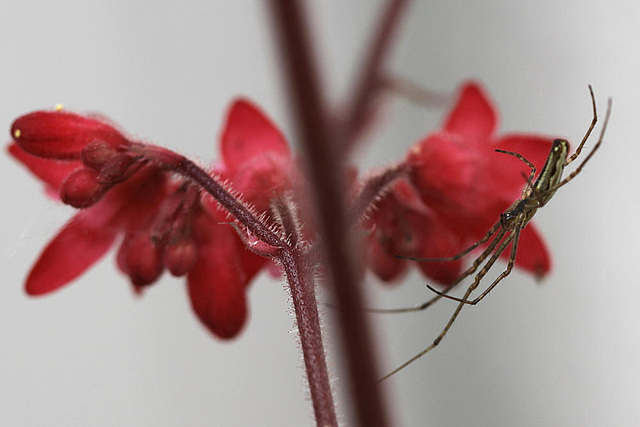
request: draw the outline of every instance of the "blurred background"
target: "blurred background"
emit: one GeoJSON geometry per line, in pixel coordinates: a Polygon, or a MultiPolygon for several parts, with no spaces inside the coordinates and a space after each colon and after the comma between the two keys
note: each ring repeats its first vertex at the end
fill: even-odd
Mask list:
{"type": "MultiPolygon", "coordinates": [[[[386,382],[398,426],[632,426],[640,423],[640,288],[637,277],[640,201],[637,190],[640,129],[640,4],[629,0],[512,2],[494,1],[418,1],[410,6],[388,67],[393,71],[429,89],[448,93],[469,77],[482,81],[501,113],[501,132],[524,131],[580,140],[592,117],[587,85],[592,84],[602,114],[609,95],[615,102],[604,145],[578,179],[563,189],[535,218],[554,256],[554,271],[539,285],[529,276],[515,272],[478,306],[466,309],[437,350],[386,382]]],[[[0,246],[3,285],[0,289],[0,425],[191,426],[314,425],[287,293],[282,284],[263,275],[251,288],[251,318],[244,334],[230,344],[213,339],[191,313],[183,281],[167,277],[139,298],[135,298],[126,279],[115,271],[113,253],[71,285],[54,294],[36,299],[25,296],[22,282],[41,249],[74,211],[45,197],[38,182],[5,155],[0,157],[3,207],[0,246]]],[[[294,139],[266,6],[258,1],[171,2],[62,0],[54,2],[5,2],[0,20],[0,55],[3,59],[0,110],[0,128],[8,129],[15,116],[61,103],[71,110],[106,114],[130,133],[191,156],[206,164],[218,157],[217,140],[224,111],[236,95],[250,96],[294,139]]],[[[343,99],[383,2],[366,0],[313,2],[312,23],[333,101],[343,99]]],[[[413,142],[439,127],[445,109],[422,109],[403,100],[391,100],[382,120],[358,158],[363,170],[402,158],[413,142]]],[[[423,348],[438,334],[455,305],[444,300],[432,309],[418,314],[374,316],[386,373],[423,348]]],[[[369,304],[377,308],[415,305],[431,295],[415,272],[395,287],[386,287],[368,278],[369,304]]],[[[342,375],[333,370],[334,385],[344,393],[342,375]]],[[[327,321],[327,342],[334,348],[333,328],[327,321]]],[[[346,406],[339,405],[344,422],[346,406]]]]}

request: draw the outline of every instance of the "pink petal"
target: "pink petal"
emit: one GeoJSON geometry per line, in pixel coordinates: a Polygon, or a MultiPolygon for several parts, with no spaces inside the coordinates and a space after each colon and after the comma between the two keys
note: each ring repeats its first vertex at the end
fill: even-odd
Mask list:
{"type": "Polygon", "coordinates": [[[229,111],[222,136],[221,147],[223,159],[227,167],[231,170],[235,170],[239,165],[256,156],[268,152],[288,157],[291,153],[284,137],[274,124],[255,106],[250,101],[243,99],[238,99],[232,105],[229,111]]]}
{"type": "Polygon", "coordinates": [[[46,247],[32,268],[26,282],[26,292],[31,295],[39,295],[51,292],[74,280],[104,255],[112,245],[117,233],[116,228],[109,225],[111,215],[106,215],[100,210],[101,206],[96,206],[75,215],[46,247]]]}
{"type": "Polygon", "coordinates": [[[31,155],[23,150],[16,143],[11,143],[7,149],[10,155],[20,162],[34,174],[57,192],[65,178],[83,165],[79,161],[60,161],[45,159],[31,155]]]}
{"type": "Polygon", "coordinates": [[[115,148],[127,142],[126,138],[113,127],[101,121],[76,114],[63,111],[37,111],[22,116],[15,120],[11,128],[11,135],[16,143],[24,150],[36,156],[59,159],[79,159],[81,150],[88,144],[96,140],[103,141],[115,148]]]}
{"type": "Polygon", "coordinates": [[[489,138],[493,133],[497,127],[498,120],[496,111],[479,85],[474,82],[467,82],[460,90],[460,94],[457,102],[450,113],[443,128],[445,131],[457,134],[471,139],[480,140],[489,138]]]}
{"type": "Polygon", "coordinates": [[[228,339],[238,335],[245,323],[247,315],[247,306],[245,288],[247,282],[246,275],[239,262],[238,257],[237,237],[231,227],[214,223],[203,215],[197,219],[196,242],[198,243],[199,255],[198,261],[188,274],[188,290],[193,310],[201,321],[212,333],[221,338],[228,339]]]}
{"type": "MultiPolygon", "coordinates": [[[[521,232],[517,252],[515,265],[520,268],[534,275],[539,279],[548,274],[551,268],[551,260],[546,246],[535,226],[530,222],[521,232]]],[[[509,248],[500,256],[503,260],[507,261],[510,256],[510,248],[509,248]]]]}

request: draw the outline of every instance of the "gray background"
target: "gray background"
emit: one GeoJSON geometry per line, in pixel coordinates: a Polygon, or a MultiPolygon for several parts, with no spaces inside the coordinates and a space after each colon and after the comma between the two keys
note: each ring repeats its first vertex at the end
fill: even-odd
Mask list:
{"type": "MultiPolygon", "coordinates": [[[[392,61],[394,70],[428,88],[450,92],[466,78],[482,79],[501,111],[501,132],[530,131],[579,140],[591,119],[587,84],[592,84],[603,112],[607,95],[614,97],[614,110],[604,147],[578,180],[563,189],[535,218],[554,255],[555,271],[539,286],[528,276],[516,273],[479,306],[465,311],[441,347],[385,384],[394,394],[393,407],[400,426],[566,426],[637,425],[640,418],[640,316],[637,272],[640,204],[637,191],[640,96],[640,7],[635,1],[526,1],[417,1],[410,10],[392,61]]],[[[42,196],[40,184],[4,155],[0,159],[3,202],[0,248],[3,283],[0,289],[0,425],[192,426],[313,425],[287,296],[281,284],[263,276],[251,289],[252,318],[244,334],[231,344],[212,340],[190,312],[182,280],[165,278],[139,300],[132,295],[126,280],[115,271],[112,254],[69,287],[49,297],[31,299],[23,294],[23,278],[42,247],[74,211],[42,196]]],[[[17,115],[61,103],[76,111],[101,111],[135,135],[208,162],[214,159],[222,114],[234,95],[244,94],[258,102],[291,139],[292,133],[268,21],[262,1],[131,2],[62,0],[54,2],[4,2],[0,19],[0,55],[2,62],[0,125],[6,130],[17,115]]],[[[315,1],[313,19],[334,101],[343,95],[380,1],[315,1]]],[[[360,164],[365,168],[401,158],[415,139],[438,127],[442,111],[420,109],[403,101],[393,101],[360,164]]],[[[426,346],[439,331],[454,306],[445,302],[427,313],[373,318],[379,327],[386,371],[426,346]]],[[[391,291],[370,280],[371,306],[414,305],[429,295],[420,276],[414,274],[391,291]]],[[[334,385],[342,390],[342,376],[334,369],[334,385]]]]}

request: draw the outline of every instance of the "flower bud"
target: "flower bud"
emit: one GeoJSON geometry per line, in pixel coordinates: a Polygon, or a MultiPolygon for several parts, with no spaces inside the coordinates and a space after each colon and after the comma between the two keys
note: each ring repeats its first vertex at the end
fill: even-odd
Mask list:
{"type": "Polygon", "coordinates": [[[123,245],[125,252],[123,256],[124,269],[130,277],[132,284],[138,287],[150,285],[158,279],[162,272],[163,268],[160,249],[152,239],[148,233],[143,232],[126,236],[123,245]]]}
{"type": "Polygon", "coordinates": [[[98,180],[103,183],[115,183],[123,181],[132,176],[139,168],[142,164],[131,156],[123,153],[120,153],[115,155],[107,161],[101,169],[98,176],[98,180]]]}
{"type": "Polygon", "coordinates": [[[190,239],[182,239],[174,243],[167,244],[164,254],[164,264],[173,276],[179,277],[184,275],[192,269],[198,258],[198,253],[196,245],[194,241],[190,239]]]}
{"type": "Polygon", "coordinates": [[[116,150],[103,141],[97,140],[90,143],[82,150],[81,155],[82,162],[88,167],[97,171],[100,171],[108,161],[118,154],[116,150]]]}
{"type": "Polygon", "coordinates": [[[77,208],[86,208],[98,202],[110,187],[98,182],[95,171],[89,169],[83,168],[72,173],[65,179],[60,188],[60,197],[63,203],[70,205],[77,208]]]}
{"type": "Polygon", "coordinates": [[[127,143],[127,139],[113,127],[99,120],[63,111],[37,111],[20,117],[13,122],[11,129],[11,135],[17,144],[25,151],[35,156],[58,159],[78,159],[82,150],[92,141],[99,140],[114,148],[127,143]]]}

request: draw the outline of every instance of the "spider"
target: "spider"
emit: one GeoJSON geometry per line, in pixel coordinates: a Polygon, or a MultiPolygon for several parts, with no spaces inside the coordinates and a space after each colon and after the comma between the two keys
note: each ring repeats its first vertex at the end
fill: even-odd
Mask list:
{"type": "Polygon", "coordinates": [[[525,163],[531,169],[521,196],[506,211],[501,214],[499,219],[480,240],[461,252],[451,257],[441,258],[422,258],[397,256],[401,258],[419,261],[453,261],[463,257],[481,245],[490,242],[486,248],[460,276],[443,291],[439,291],[428,285],[426,286],[438,295],[418,306],[406,308],[374,311],[389,313],[420,311],[426,309],[442,297],[457,301],[458,305],[442,331],[429,346],[382,378],[381,381],[393,375],[423,356],[437,346],[447,333],[465,305],[475,305],[491,292],[498,284],[510,274],[514,265],[521,231],[531,220],[539,208],[547,204],[559,188],[565,185],[575,178],[600,146],[607,126],[611,109],[611,100],[609,98],[605,118],[598,141],[583,161],[576,169],[563,179],[564,168],[576,160],[596,125],[597,120],[596,103],[592,88],[589,86],[593,112],[593,118],[587,131],[575,152],[568,158],[569,144],[566,140],[558,139],[554,140],[548,157],[537,179],[533,181],[537,169],[531,162],[518,153],[496,149],[497,152],[513,156],[525,163]],[[512,244],[509,258],[506,269],[475,299],[470,300],[470,296],[507,247],[512,244]],[[476,275],[474,280],[461,298],[450,296],[448,292],[476,271],[486,260],[486,263],[476,275]]]}

